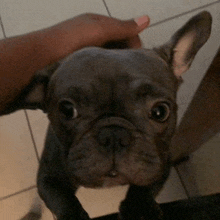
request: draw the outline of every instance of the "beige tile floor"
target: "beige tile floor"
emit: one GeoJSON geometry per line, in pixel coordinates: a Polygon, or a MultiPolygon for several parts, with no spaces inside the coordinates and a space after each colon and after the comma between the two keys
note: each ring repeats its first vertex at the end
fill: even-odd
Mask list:
{"type": "MultiPolygon", "coordinates": [[[[209,41],[199,53],[191,69],[184,77],[185,82],[182,86],[178,94],[178,102],[180,107],[179,114],[180,120],[188,105],[216,51],[220,44],[219,36],[220,30],[220,1],[210,0],[169,0],[171,1],[158,0],[154,1],[150,0],[108,0],[104,1],[100,0],[61,0],[40,0],[36,1],[32,0],[1,0],[0,5],[0,14],[5,33],[7,37],[18,35],[40,29],[85,12],[93,12],[108,15],[108,10],[112,16],[124,19],[130,18],[144,14],[150,15],[152,26],[141,34],[141,39],[146,47],[151,47],[163,43],[168,40],[171,34],[193,15],[205,9],[211,12],[213,17],[213,26],[212,35],[209,41]]],[[[29,209],[32,205],[33,201],[38,201],[35,185],[36,173],[38,165],[38,155],[42,153],[44,138],[48,123],[47,117],[40,111],[19,111],[17,112],[0,118],[0,219],[5,220],[17,220],[23,216],[29,209]]],[[[196,153],[192,154],[190,161],[183,164],[172,170],[170,177],[163,190],[157,198],[158,202],[164,202],[187,198],[187,196],[200,195],[204,195],[212,193],[220,192],[220,136],[216,136],[202,147],[196,153]]],[[[77,195],[91,217],[99,216],[117,211],[118,204],[125,195],[126,187],[117,187],[112,189],[96,190],[80,189],[77,195]]],[[[53,218],[50,212],[44,207],[44,212],[43,219],[52,220],[53,218]]],[[[4,37],[1,27],[0,29],[0,38],[4,37]]]]}

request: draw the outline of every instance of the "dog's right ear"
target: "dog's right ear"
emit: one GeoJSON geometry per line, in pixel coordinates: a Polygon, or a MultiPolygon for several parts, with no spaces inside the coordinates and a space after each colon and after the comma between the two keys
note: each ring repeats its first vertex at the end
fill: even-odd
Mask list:
{"type": "Polygon", "coordinates": [[[50,80],[51,77],[58,67],[59,67],[60,63],[58,62],[48,66],[41,70],[36,72],[31,81],[22,91],[16,98],[13,102],[8,105],[4,110],[0,112],[1,115],[8,114],[21,109],[40,109],[44,111],[45,112],[46,111],[44,101],[45,103],[45,98],[47,91],[48,84],[50,80]]]}

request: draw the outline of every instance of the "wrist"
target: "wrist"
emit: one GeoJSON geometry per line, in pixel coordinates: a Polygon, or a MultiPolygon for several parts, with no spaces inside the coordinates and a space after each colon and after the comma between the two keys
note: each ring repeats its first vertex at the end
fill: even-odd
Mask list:
{"type": "Polygon", "coordinates": [[[75,35],[71,37],[69,33],[61,28],[57,27],[53,27],[46,29],[39,31],[39,32],[36,37],[37,37],[37,40],[36,40],[38,49],[36,50],[40,51],[42,57],[47,60],[48,64],[56,62],[65,57],[69,54],[76,50],[80,49],[82,47],[78,37],[75,35]]]}

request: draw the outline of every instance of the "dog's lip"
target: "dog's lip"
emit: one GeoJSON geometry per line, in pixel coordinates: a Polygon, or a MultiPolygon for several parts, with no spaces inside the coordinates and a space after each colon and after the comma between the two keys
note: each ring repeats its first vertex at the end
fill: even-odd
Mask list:
{"type": "Polygon", "coordinates": [[[104,172],[103,175],[104,177],[109,178],[115,179],[122,176],[126,176],[122,174],[124,173],[121,173],[114,164],[110,169],[104,172]]]}
{"type": "Polygon", "coordinates": [[[106,175],[109,177],[113,177],[111,178],[117,177],[119,173],[118,172],[117,170],[110,170],[106,175]]]}
{"type": "Polygon", "coordinates": [[[111,170],[107,172],[103,177],[103,186],[107,186],[108,188],[108,186],[121,185],[125,185],[130,183],[129,179],[124,175],[116,170],[111,170]]]}

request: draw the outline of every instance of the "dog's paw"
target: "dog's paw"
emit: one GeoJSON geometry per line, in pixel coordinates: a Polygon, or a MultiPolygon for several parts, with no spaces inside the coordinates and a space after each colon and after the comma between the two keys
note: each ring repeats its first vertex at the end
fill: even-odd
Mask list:
{"type": "Polygon", "coordinates": [[[128,213],[124,214],[120,213],[118,217],[119,220],[163,220],[163,214],[155,214],[147,212],[146,213],[140,212],[142,213],[135,212],[137,213],[128,213]]]}
{"type": "Polygon", "coordinates": [[[75,213],[73,214],[67,213],[58,217],[57,216],[57,220],[91,220],[86,212],[82,212],[77,214],[75,213]]]}
{"type": "Polygon", "coordinates": [[[146,206],[140,205],[142,206],[136,206],[135,203],[132,207],[132,205],[124,204],[122,203],[120,207],[120,212],[118,218],[120,220],[163,220],[163,213],[158,204],[153,204],[153,206],[146,206]]]}
{"type": "Polygon", "coordinates": [[[38,213],[30,212],[28,213],[23,217],[19,220],[40,220],[41,218],[41,213],[38,213]]]}

